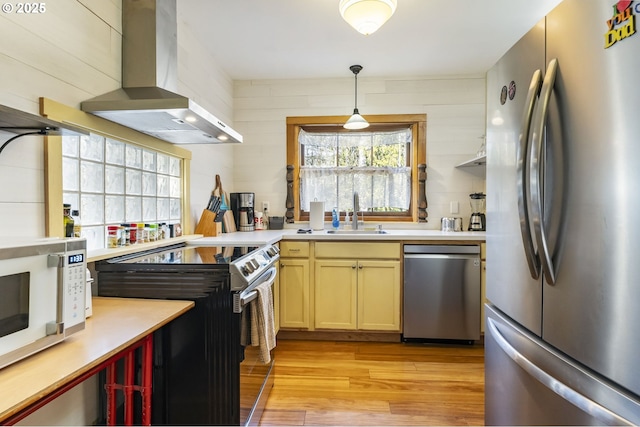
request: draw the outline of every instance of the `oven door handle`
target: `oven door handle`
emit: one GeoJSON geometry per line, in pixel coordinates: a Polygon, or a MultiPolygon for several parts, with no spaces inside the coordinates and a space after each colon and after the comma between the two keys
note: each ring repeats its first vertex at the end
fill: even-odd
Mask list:
{"type": "Polygon", "coordinates": [[[246,305],[257,298],[258,292],[254,289],[258,286],[264,283],[268,283],[269,286],[272,286],[275,281],[277,271],[275,267],[272,267],[253,283],[244,291],[238,294],[235,294],[234,303],[234,313],[241,313],[246,305]]]}

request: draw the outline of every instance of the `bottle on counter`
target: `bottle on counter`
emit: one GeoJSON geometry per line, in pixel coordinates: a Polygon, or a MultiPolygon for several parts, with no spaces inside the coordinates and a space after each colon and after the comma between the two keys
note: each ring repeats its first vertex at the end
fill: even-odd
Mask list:
{"type": "Polygon", "coordinates": [[[148,238],[146,234],[145,224],[143,223],[137,223],[137,243],[143,243],[148,242],[148,238]]]}
{"type": "Polygon", "coordinates": [[[137,230],[137,223],[130,223],[129,226],[129,237],[130,235],[129,241],[130,245],[133,245],[138,243],[137,239],[138,235],[137,230]]]}
{"type": "Polygon", "coordinates": [[[149,240],[150,242],[154,242],[158,240],[158,224],[154,224],[149,224],[149,240]]]}
{"type": "Polygon", "coordinates": [[[263,210],[263,229],[265,230],[269,229],[269,213],[267,208],[265,207],[263,210]]]}
{"type": "Polygon", "coordinates": [[[124,225],[119,225],[118,228],[119,237],[119,241],[118,246],[120,247],[124,247],[127,245],[127,241],[129,237],[128,232],[129,231],[125,229],[124,225]]]}
{"type": "Polygon", "coordinates": [[[350,211],[349,213],[347,210],[344,224],[344,228],[345,230],[353,228],[352,227],[350,215],[350,211]]]}
{"type": "Polygon", "coordinates": [[[128,246],[131,244],[130,239],[130,224],[128,223],[123,223],[122,222],[121,227],[123,227],[124,241],[124,245],[122,246],[128,246]]]}
{"type": "Polygon", "coordinates": [[[336,207],[334,207],[332,213],[332,225],[334,229],[338,229],[340,224],[339,217],[338,208],[336,207]]]}
{"type": "Polygon", "coordinates": [[[74,220],[71,214],[71,204],[63,204],[63,217],[64,229],[65,237],[73,237],[74,233],[74,220]]]}
{"type": "Polygon", "coordinates": [[[74,220],[73,237],[80,238],[81,236],[81,230],[80,215],[78,210],[72,210],[71,214],[74,220]]]}
{"type": "Polygon", "coordinates": [[[115,248],[119,246],[120,239],[119,230],[119,226],[113,225],[107,227],[107,247],[110,248],[115,248]]]}

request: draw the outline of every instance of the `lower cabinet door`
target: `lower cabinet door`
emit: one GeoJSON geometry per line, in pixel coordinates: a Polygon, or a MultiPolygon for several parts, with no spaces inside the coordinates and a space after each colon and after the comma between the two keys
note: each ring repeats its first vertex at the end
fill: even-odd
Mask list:
{"type": "Polygon", "coordinates": [[[285,328],[290,328],[309,329],[309,260],[287,259],[280,259],[280,304],[279,308],[280,318],[280,327],[285,328]]]}
{"type": "Polygon", "coordinates": [[[358,329],[365,330],[400,331],[400,261],[382,261],[376,260],[374,261],[358,261],[358,329]]]}
{"type": "Polygon", "coordinates": [[[344,260],[315,261],[315,316],[315,329],[330,329],[353,330],[357,329],[357,261],[344,260]]]}

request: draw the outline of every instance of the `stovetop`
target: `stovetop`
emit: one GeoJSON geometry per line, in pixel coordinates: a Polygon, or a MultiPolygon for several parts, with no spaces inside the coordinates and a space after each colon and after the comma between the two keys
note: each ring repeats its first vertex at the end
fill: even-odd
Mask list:
{"type": "Polygon", "coordinates": [[[181,264],[185,265],[208,264],[217,264],[223,266],[228,266],[243,257],[258,249],[258,247],[242,246],[227,246],[223,247],[201,246],[180,246],[143,254],[121,261],[126,263],[145,264],[181,264]]]}
{"type": "Polygon", "coordinates": [[[171,269],[173,265],[181,270],[188,269],[190,266],[217,270],[231,273],[231,291],[242,290],[272,267],[279,258],[279,251],[276,245],[267,245],[259,247],[251,246],[202,246],[180,245],[166,248],[161,248],[148,252],[109,260],[110,263],[136,264],[139,268],[150,269],[154,268],[171,269]]]}

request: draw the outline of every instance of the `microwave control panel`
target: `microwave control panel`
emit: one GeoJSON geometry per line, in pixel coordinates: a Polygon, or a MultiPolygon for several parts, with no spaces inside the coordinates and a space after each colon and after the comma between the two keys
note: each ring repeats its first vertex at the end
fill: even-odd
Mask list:
{"type": "Polygon", "coordinates": [[[67,333],[73,332],[68,329],[80,324],[84,325],[85,319],[85,306],[86,302],[85,298],[86,286],[86,269],[87,267],[85,250],[77,250],[65,252],[64,266],[63,270],[64,278],[64,327],[67,333]]]}

